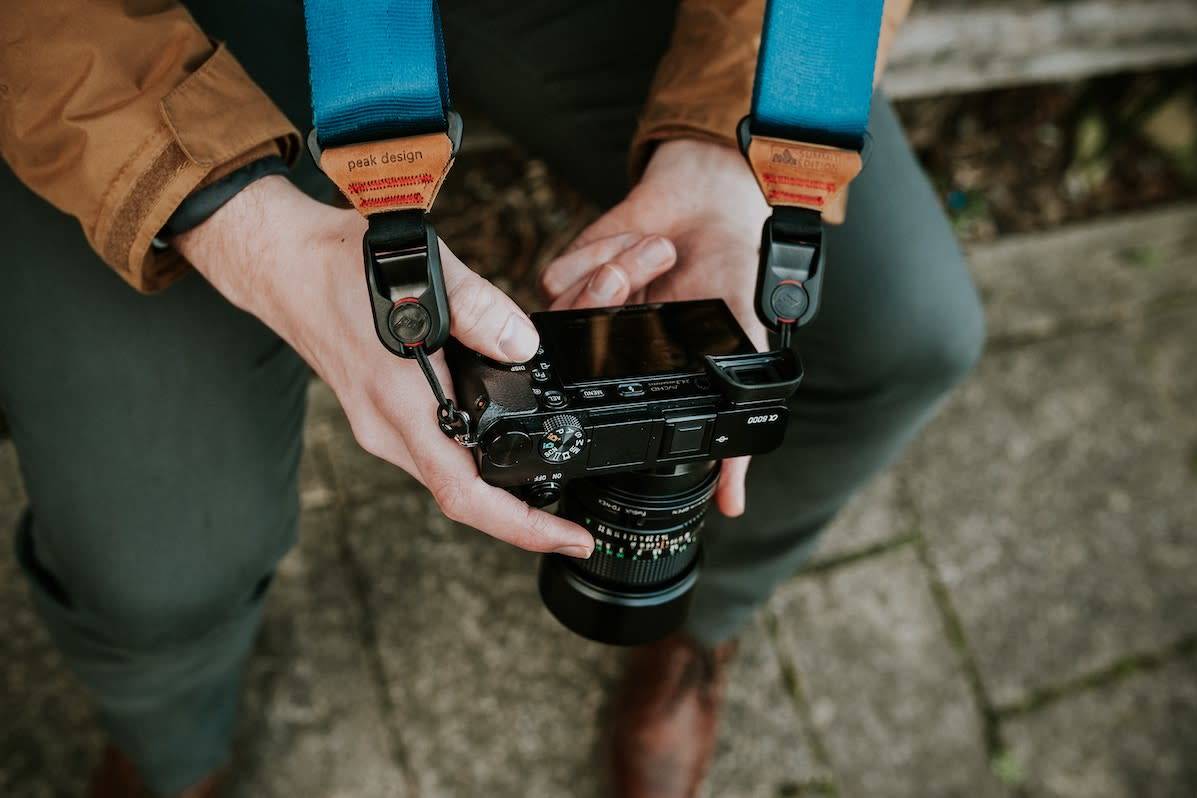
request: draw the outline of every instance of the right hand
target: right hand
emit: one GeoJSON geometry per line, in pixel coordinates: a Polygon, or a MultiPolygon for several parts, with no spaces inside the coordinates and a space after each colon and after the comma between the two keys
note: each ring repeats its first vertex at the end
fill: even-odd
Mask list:
{"type": "MultiPolygon", "coordinates": [[[[176,238],[172,243],[228,300],[260,318],[295,349],[335,393],[347,415],[357,442],[367,451],[407,471],[429,489],[446,516],[524,549],[587,558],[595,546],[592,536],[580,526],[525,504],[504,490],[483,483],[470,454],[438,429],[435,400],[416,362],[392,355],[377,339],[363,277],[361,241],[367,222],[354,211],[337,209],[311,200],[284,178],[275,176],[254,182],[200,226],[176,238]]],[[[521,362],[532,359],[540,342],[534,326],[513,301],[458,260],[442,243],[440,252],[452,315],[452,335],[466,346],[498,361],[521,362]]],[[[442,354],[431,358],[443,386],[452,387],[442,354]]]]}

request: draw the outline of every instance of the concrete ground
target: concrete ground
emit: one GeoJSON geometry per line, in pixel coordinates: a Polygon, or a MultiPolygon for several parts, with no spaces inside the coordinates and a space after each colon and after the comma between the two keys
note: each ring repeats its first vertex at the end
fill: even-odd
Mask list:
{"type": "MultiPolygon", "coordinates": [[[[980,367],[903,459],[841,514],[816,561],[781,589],[745,636],[708,794],[719,798],[805,796],[1026,796],[1064,798],[1197,795],[1197,388],[1197,206],[1186,206],[996,243],[971,253],[988,308],[991,342],[980,367]]],[[[284,562],[249,676],[235,796],[583,798],[602,794],[599,737],[620,654],[573,638],[546,616],[534,591],[534,559],[446,521],[412,480],[359,451],[326,388],[314,386],[304,465],[302,545],[284,562]]],[[[0,794],[8,798],[77,795],[102,741],[89,702],[46,640],[5,545],[0,567],[0,794]]],[[[22,502],[13,450],[0,446],[0,520],[7,528],[22,502]]]]}

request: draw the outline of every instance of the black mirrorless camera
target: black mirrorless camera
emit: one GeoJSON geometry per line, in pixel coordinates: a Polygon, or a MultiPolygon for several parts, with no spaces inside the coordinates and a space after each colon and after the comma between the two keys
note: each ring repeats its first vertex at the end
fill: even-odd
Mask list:
{"type": "Polygon", "coordinates": [[[538,585],[547,608],[569,629],[599,642],[629,645],[652,641],[678,628],[684,619],[701,560],[700,530],[718,479],[719,459],[766,453],[782,443],[789,414],[787,403],[802,377],[799,361],[790,348],[758,354],[723,300],[714,299],[588,310],[533,313],[542,348],[529,364],[498,364],[450,340],[445,350],[456,394],[479,444],[475,449],[480,474],[487,483],[509,489],[533,505],[543,507],[561,500],[560,514],[590,530],[597,544],[588,561],[548,554],[542,561],[538,585]]]}

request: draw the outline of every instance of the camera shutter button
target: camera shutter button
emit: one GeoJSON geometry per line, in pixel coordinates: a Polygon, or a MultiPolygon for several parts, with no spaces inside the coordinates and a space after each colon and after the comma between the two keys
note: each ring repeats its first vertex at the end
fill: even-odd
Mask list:
{"type": "Polygon", "coordinates": [[[500,467],[509,467],[518,464],[522,458],[531,448],[531,437],[523,432],[513,430],[498,434],[488,443],[485,450],[487,457],[493,465],[500,467]]]}

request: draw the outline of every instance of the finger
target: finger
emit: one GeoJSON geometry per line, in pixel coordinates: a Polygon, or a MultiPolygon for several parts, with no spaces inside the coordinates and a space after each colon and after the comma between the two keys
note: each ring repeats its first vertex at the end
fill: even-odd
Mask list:
{"type": "Polygon", "coordinates": [[[676,264],[676,250],[670,240],[661,236],[650,236],[622,252],[559,297],[553,305],[555,309],[565,307],[575,308],[598,307],[620,304],[632,293],[640,290],[676,264]]]}
{"type": "Polygon", "coordinates": [[[522,362],[532,359],[539,346],[539,336],[531,321],[511,299],[493,285],[469,269],[441,243],[440,250],[452,321],[451,332],[462,344],[486,356],[505,362],[522,362]]]}
{"type": "Polygon", "coordinates": [[[723,460],[719,484],[716,491],[716,503],[721,513],[728,517],[737,517],[743,514],[746,506],[746,477],[751,457],[738,457],[723,460]]]}
{"type": "Polygon", "coordinates": [[[582,230],[565,249],[564,253],[569,253],[590,245],[602,239],[630,232],[634,235],[644,235],[635,230],[635,225],[628,223],[625,205],[621,203],[606,212],[582,230]]]}
{"type": "MultiPolygon", "coordinates": [[[[538,552],[555,552],[574,557],[587,558],[594,547],[593,537],[583,528],[558,517],[530,507],[504,490],[488,485],[480,479],[473,457],[462,447],[442,434],[436,423],[436,407],[430,396],[417,399],[408,396],[397,386],[376,400],[383,418],[395,419],[396,440],[382,456],[394,462],[409,454],[416,462],[410,471],[428,488],[446,516],[520,548],[538,552]]],[[[430,360],[443,386],[451,385],[447,365],[441,353],[430,360]]]]}
{"type": "Polygon", "coordinates": [[[555,259],[545,267],[540,279],[542,290],[547,298],[554,299],[576,284],[579,280],[630,247],[643,237],[642,234],[629,232],[601,238],[585,245],[569,251],[555,259]]]}
{"type": "Polygon", "coordinates": [[[536,552],[552,552],[583,559],[589,558],[593,550],[595,540],[584,528],[559,517],[531,507],[504,490],[487,484],[477,476],[472,460],[460,449],[467,462],[462,465],[455,456],[433,463],[425,462],[421,469],[428,478],[426,484],[443,512],[449,519],[472,527],[497,539],[526,550],[536,552]]]}
{"type": "Polygon", "coordinates": [[[628,280],[623,271],[611,264],[604,264],[591,276],[579,282],[556,300],[551,306],[552,310],[604,307],[624,304],[630,292],[628,280]]]}

